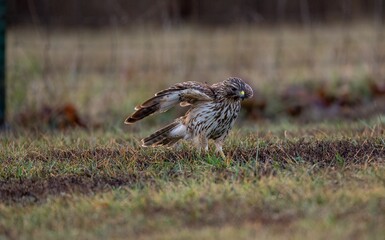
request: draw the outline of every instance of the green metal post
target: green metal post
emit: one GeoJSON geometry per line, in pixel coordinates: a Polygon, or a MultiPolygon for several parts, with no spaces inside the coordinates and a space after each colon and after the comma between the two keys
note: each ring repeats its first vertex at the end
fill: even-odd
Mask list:
{"type": "Polygon", "coordinates": [[[6,0],[0,0],[0,127],[4,126],[5,122],[6,106],[6,93],[5,72],[5,64],[6,58],[5,60],[6,53],[5,44],[6,40],[6,36],[5,32],[6,28],[6,0]]]}

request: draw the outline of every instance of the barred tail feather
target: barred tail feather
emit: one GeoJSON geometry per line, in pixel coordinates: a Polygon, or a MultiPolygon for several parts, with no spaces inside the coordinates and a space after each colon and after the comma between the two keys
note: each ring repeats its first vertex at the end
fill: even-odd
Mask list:
{"type": "Polygon", "coordinates": [[[168,145],[168,146],[172,145],[185,136],[186,132],[186,127],[181,123],[177,121],[174,122],[159,130],[147,137],[143,139],[142,140],[142,145],[143,147],[154,146],[163,146],[168,145]]]}

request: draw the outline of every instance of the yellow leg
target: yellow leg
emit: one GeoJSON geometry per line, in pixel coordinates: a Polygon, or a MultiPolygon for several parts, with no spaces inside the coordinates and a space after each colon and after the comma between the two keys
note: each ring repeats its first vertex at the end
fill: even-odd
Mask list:
{"type": "Polygon", "coordinates": [[[202,148],[205,153],[209,152],[208,151],[208,139],[204,136],[200,136],[199,140],[201,148],[202,148]]]}
{"type": "Polygon", "coordinates": [[[208,151],[208,139],[206,137],[202,136],[196,136],[193,140],[193,141],[195,145],[198,150],[199,155],[202,155],[202,152],[205,153],[209,152],[208,151]]]}
{"type": "Polygon", "coordinates": [[[229,166],[231,162],[231,158],[227,157],[226,156],[223,151],[222,149],[222,145],[223,145],[222,141],[217,141],[219,142],[215,142],[216,149],[216,153],[217,152],[219,153],[223,160],[225,160],[227,166],[229,166]]]}

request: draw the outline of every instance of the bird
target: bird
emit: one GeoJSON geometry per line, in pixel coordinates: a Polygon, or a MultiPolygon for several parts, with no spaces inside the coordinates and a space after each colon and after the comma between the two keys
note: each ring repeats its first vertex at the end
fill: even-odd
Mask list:
{"type": "Polygon", "coordinates": [[[184,116],[177,118],[171,123],[143,139],[141,141],[143,147],[172,146],[181,139],[192,141],[199,151],[208,151],[208,141],[213,140],[216,148],[215,152],[220,154],[223,159],[227,159],[222,148],[224,141],[232,128],[241,108],[241,101],[253,97],[253,89],[239,77],[231,77],[223,81],[210,85],[201,82],[193,81],[178,83],[164,90],[157,92],[154,97],[135,107],[135,112],[125,119],[124,124],[132,124],[150,115],[164,112],[177,105],[184,107],[190,107],[184,116]]]}

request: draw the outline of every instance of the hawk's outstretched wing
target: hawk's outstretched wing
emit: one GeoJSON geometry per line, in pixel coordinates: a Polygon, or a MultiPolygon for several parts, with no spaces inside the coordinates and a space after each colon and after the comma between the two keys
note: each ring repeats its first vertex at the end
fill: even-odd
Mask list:
{"type": "Polygon", "coordinates": [[[161,91],[155,94],[155,96],[146,101],[140,105],[135,107],[135,112],[125,120],[125,124],[131,124],[147,116],[151,115],[155,113],[159,113],[164,112],[168,110],[179,103],[182,106],[193,105],[198,102],[207,101],[211,101],[215,99],[215,94],[212,90],[209,85],[202,83],[191,81],[187,82],[179,83],[167,89],[161,91]]]}

